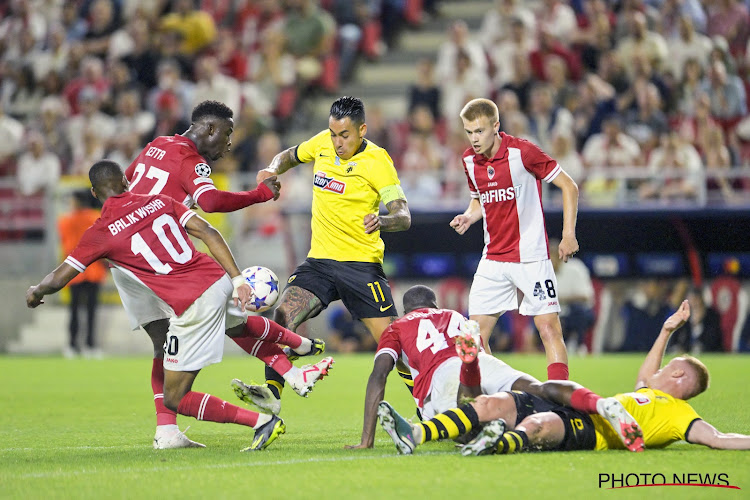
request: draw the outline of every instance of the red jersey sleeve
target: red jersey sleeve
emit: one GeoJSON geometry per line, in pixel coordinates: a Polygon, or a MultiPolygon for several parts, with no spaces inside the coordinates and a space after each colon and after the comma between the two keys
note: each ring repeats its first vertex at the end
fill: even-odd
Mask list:
{"type": "Polygon", "coordinates": [[[194,154],[189,154],[182,159],[179,169],[180,175],[179,177],[181,186],[186,192],[190,194],[195,202],[201,205],[200,196],[207,192],[216,190],[213,180],[210,177],[211,171],[210,167],[201,156],[194,154]]]}
{"type": "Polygon", "coordinates": [[[89,265],[101,258],[105,258],[109,251],[109,242],[106,234],[103,232],[108,230],[99,224],[96,224],[85,231],[78,244],[69,255],[64,262],[73,267],[79,272],[83,273],[89,265]]]}
{"type": "Polygon", "coordinates": [[[543,180],[548,183],[553,181],[562,170],[558,163],[537,146],[529,141],[519,139],[522,162],[526,169],[536,177],[543,180]]]}
{"type": "Polygon", "coordinates": [[[469,168],[467,164],[467,160],[473,163],[473,154],[471,149],[467,149],[462,156],[462,164],[467,180],[468,185],[470,192],[471,198],[479,198],[480,196],[478,189],[473,180],[469,172],[469,168]]]}
{"type": "Polygon", "coordinates": [[[400,356],[401,351],[402,351],[398,333],[398,326],[394,323],[389,326],[382,334],[378,344],[378,348],[375,355],[376,358],[382,354],[389,355],[397,362],[400,356]]]}

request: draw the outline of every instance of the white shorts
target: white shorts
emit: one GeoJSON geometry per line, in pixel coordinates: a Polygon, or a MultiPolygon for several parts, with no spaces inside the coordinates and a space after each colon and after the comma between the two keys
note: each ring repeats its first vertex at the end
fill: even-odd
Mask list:
{"type": "MultiPolygon", "coordinates": [[[[118,267],[112,267],[111,272],[124,308],[128,316],[132,330],[137,330],[141,327],[151,322],[172,317],[173,313],[171,307],[159,297],[147,286],[138,279],[131,271],[118,267]]],[[[233,305],[233,301],[230,294],[227,307],[226,320],[226,327],[230,328],[246,322],[248,314],[233,305]]]]}
{"type": "MultiPolygon", "coordinates": [[[[432,418],[436,415],[458,406],[457,397],[460,381],[460,372],[462,361],[457,357],[452,357],[441,364],[433,374],[430,390],[422,409],[422,419],[432,418]]],[[[524,374],[492,356],[482,352],[478,355],[482,384],[481,382],[482,394],[492,394],[502,391],[509,391],[516,380],[524,374]]]]}
{"type": "Polygon", "coordinates": [[[174,371],[194,371],[222,360],[225,334],[227,301],[233,290],[231,280],[225,275],[210,287],[180,316],[172,315],[165,345],[164,369],[174,371]]]}
{"type": "Polygon", "coordinates": [[[501,314],[506,311],[518,309],[520,314],[530,316],[559,312],[560,308],[557,296],[557,281],[550,259],[527,263],[498,262],[482,258],[475,273],[469,296],[469,315],[490,315],[501,314]],[[524,295],[519,307],[518,291],[524,295]]]}

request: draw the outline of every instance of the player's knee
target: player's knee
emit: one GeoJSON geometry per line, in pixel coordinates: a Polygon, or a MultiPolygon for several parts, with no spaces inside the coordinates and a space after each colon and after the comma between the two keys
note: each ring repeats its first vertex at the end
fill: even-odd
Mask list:
{"type": "Polygon", "coordinates": [[[517,429],[521,429],[525,431],[528,437],[532,440],[536,440],[540,439],[544,437],[544,424],[543,420],[539,418],[535,415],[530,415],[523,420],[517,427],[517,429]]]}
{"type": "Polygon", "coordinates": [[[291,325],[293,321],[292,312],[290,307],[283,302],[274,310],[273,321],[285,328],[290,328],[289,325],[291,325]]]}
{"type": "Polygon", "coordinates": [[[488,422],[498,417],[494,416],[499,413],[500,404],[497,398],[491,397],[484,395],[479,395],[472,404],[476,412],[480,422],[488,422]]]}

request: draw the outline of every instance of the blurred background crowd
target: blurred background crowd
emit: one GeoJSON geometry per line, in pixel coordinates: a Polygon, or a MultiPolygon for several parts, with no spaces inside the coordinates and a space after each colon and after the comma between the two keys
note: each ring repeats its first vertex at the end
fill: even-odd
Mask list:
{"type": "MultiPolygon", "coordinates": [[[[327,107],[334,96],[349,93],[365,99],[369,139],[390,151],[413,210],[465,206],[468,199],[459,157],[468,145],[457,112],[472,97],[492,97],[500,108],[502,131],[533,141],[552,156],[581,186],[581,207],[674,206],[750,206],[750,118],[746,93],[750,87],[750,0],[499,0],[468,3],[481,6],[481,17],[468,20],[449,7],[464,1],[434,0],[6,0],[0,8],[0,242],[49,240],[50,220],[59,213],[60,185],[85,186],[88,166],[103,156],[126,166],[152,137],[185,132],[193,105],[208,98],[223,101],[236,112],[232,153],[212,166],[229,188],[254,187],[254,173],[268,164],[275,154],[326,127],[327,107]],[[405,33],[438,29],[437,44],[400,59],[408,73],[405,85],[392,86],[404,104],[392,109],[367,96],[367,68],[385,71],[401,50],[405,33]]],[[[285,210],[296,204],[309,210],[310,184],[307,175],[293,171],[285,175],[282,200],[253,210],[231,224],[236,237],[264,242],[280,236],[285,210]]],[[[624,311],[630,319],[641,309],[687,297],[689,285],[661,286],[637,287],[647,306],[624,311]]],[[[337,314],[329,325],[346,341],[359,327],[337,314]]],[[[547,206],[555,207],[555,192],[545,192],[547,206]]],[[[587,320],[572,329],[591,330],[587,320]]],[[[593,306],[593,291],[582,300],[593,306]]]]}

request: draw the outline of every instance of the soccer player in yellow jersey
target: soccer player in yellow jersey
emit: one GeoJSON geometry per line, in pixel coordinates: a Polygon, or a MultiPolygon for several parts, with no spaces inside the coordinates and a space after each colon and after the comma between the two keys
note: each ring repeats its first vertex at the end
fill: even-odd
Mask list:
{"type": "MultiPolygon", "coordinates": [[[[599,450],[624,448],[621,438],[603,417],[590,410],[607,402],[574,382],[550,381],[540,385],[549,389],[544,395],[555,402],[524,392],[505,392],[479,397],[472,403],[447,411],[424,423],[410,424],[385,402],[381,402],[378,413],[382,424],[402,453],[410,453],[418,445],[430,440],[455,437],[487,422],[481,433],[461,449],[463,455],[477,455],[518,452],[528,449],[557,450],[599,450]],[[586,407],[588,402],[588,411],[577,411],[562,405],[569,404],[578,407],[586,407]]],[[[676,357],[660,369],[665,349],[672,334],[690,318],[689,302],[684,301],[676,313],[666,320],[657,339],[642,365],[638,374],[635,392],[619,394],[614,397],[640,425],[646,448],[660,448],[681,440],[718,449],[750,449],[750,435],[720,432],[698,415],[686,400],[703,393],[708,388],[709,374],[704,364],[692,356],[676,357]]]]}
{"type": "MultiPolygon", "coordinates": [[[[379,232],[404,231],[410,227],[411,215],[392,160],[386,150],[367,140],[364,104],[360,99],[348,96],[337,99],[330,108],[328,128],[303,143],[279,153],[267,168],[258,172],[257,179],[261,180],[281,174],[302,163],[314,162],[311,247],[307,258],[291,275],[274,314],[275,321],[294,331],[301,323],[317,315],[333,301],[340,299],[355,318],[360,319],[376,340],[398,315],[383,268],[384,245],[379,232]],[[378,215],[381,202],[385,205],[388,214],[378,215]]],[[[278,399],[284,382],[267,370],[268,387],[278,399]]]]}

